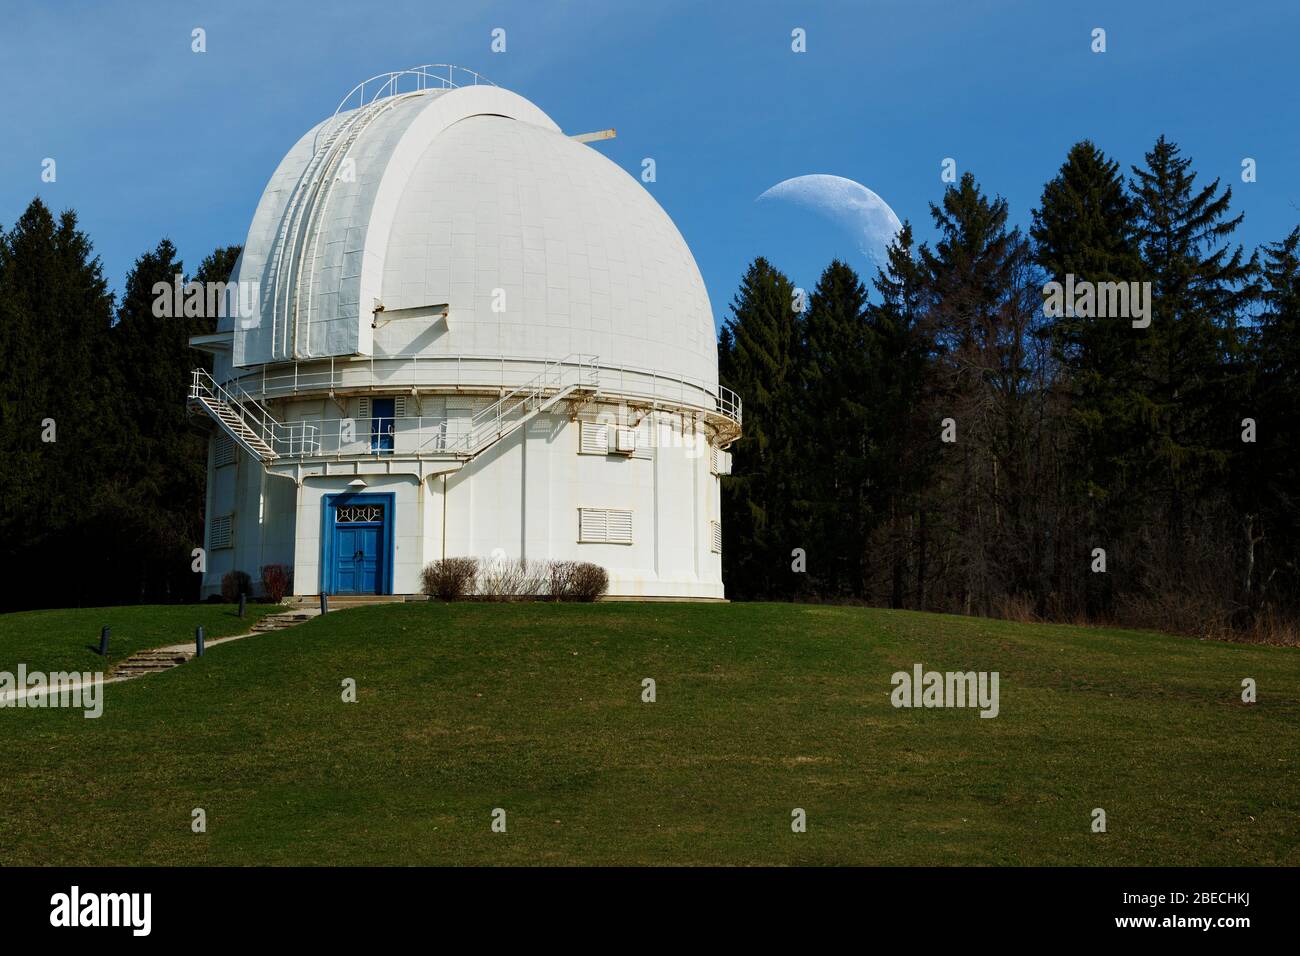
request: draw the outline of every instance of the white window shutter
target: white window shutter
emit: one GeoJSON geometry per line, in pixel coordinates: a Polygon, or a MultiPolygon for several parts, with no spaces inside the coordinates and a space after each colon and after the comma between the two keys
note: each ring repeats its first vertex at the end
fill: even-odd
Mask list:
{"type": "Polygon", "coordinates": [[[362,397],[359,401],[359,418],[365,420],[371,418],[371,401],[369,397],[362,397]]]}
{"type": "Polygon", "coordinates": [[[607,510],[607,539],[609,543],[632,544],[632,512],[628,510],[612,510],[607,510]]]}
{"type": "Polygon", "coordinates": [[[605,509],[579,508],[579,542],[600,543],[607,541],[607,519],[605,509]]]}
{"type": "Polygon", "coordinates": [[[579,451],[583,454],[606,454],[608,450],[608,427],[605,423],[589,422],[584,421],[579,423],[580,429],[580,442],[579,451]]]}
{"type": "Polygon", "coordinates": [[[233,515],[224,515],[212,518],[209,530],[209,550],[233,547],[233,515]]]}
{"type": "Polygon", "coordinates": [[[710,535],[711,551],[720,554],[722,549],[722,539],[720,522],[714,521],[710,521],[710,535]]]}
{"type": "Polygon", "coordinates": [[[402,418],[406,416],[406,396],[400,395],[395,397],[394,402],[394,418],[402,418]]]}
{"type": "Polygon", "coordinates": [[[583,543],[599,543],[632,544],[632,511],[623,509],[579,508],[579,541],[583,543]]]}
{"type": "Polygon", "coordinates": [[[236,458],[234,441],[227,434],[221,433],[216,436],[214,455],[214,465],[218,467],[233,464],[236,458]]]}

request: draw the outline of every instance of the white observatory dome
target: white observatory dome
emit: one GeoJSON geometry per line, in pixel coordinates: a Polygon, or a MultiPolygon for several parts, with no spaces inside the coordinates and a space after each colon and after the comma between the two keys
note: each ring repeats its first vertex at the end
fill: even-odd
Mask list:
{"type": "Polygon", "coordinates": [[[709,299],[692,255],[678,230],[643,185],[585,142],[602,134],[571,138],[533,104],[460,68],[437,64],[383,75],[356,86],[332,117],[305,134],[281,161],[262,193],[230,288],[238,290],[238,312],[190,343],[212,355],[212,366],[193,370],[188,402],[209,420],[205,595],[220,592],[224,576],[240,570],[257,581],[271,564],[288,570],[297,598],[419,595],[428,566],[443,559],[592,562],[607,570],[610,597],[722,600],[721,478],[730,473],[730,447],[741,435],[741,399],[718,382],[716,340],[709,299]]]}
{"type": "Polygon", "coordinates": [[[709,299],[694,259],[670,218],[640,183],[594,148],[569,138],[533,104],[501,88],[481,84],[395,95],[334,116],[307,133],[281,162],[259,202],[236,279],[259,281],[261,298],[255,314],[235,321],[233,365],[242,366],[339,356],[500,356],[543,363],[577,352],[595,355],[601,368],[639,370],[717,390],[716,338],[709,299]],[[312,181],[310,164],[338,165],[314,191],[301,185],[312,181]],[[435,307],[446,305],[445,321],[429,322],[435,307]],[[333,137],[343,160],[321,147],[333,137]]]}

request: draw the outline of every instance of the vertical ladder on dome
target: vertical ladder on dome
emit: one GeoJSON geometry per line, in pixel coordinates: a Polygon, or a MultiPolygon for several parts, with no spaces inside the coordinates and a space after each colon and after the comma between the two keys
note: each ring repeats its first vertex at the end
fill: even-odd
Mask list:
{"type": "Polygon", "coordinates": [[[304,242],[298,255],[291,292],[286,293],[286,322],[289,315],[294,315],[294,333],[296,345],[298,304],[301,299],[302,274],[306,263],[310,260],[312,264],[305,300],[310,307],[315,272],[314,265],[320,242],[320,231],[312,226],[324,215],[333,186],[335,170],[340,166],[361,134],[381,113],[392,107],[391,100],[383,103],[359,110],[359,115],[351,125],[347,135],[341,143],[327,146],[325,150],[329,155],[318,173],[309,199],[306,204],[307,217],[302,234],[303,240],[312,236],[312,249],[309,257],[304,242]]]}
{"type": "MultiPolygon", "coordinates": [[[[309,192],[314,196],[321,180],[322,167],[330,156],[334,154],[334,148],[341,138],[360,131],[358,126],[369,113],[366,109],[360,109],[347,120],[338,124],[330,131],[325,140],[313,153],[288,202],[275,243],[276,255],[270,278],[271,303],[273,312],[280,302],[280,292],[286,264],[292,261],[292,257],[286,255],[286,247],[289,236],[298,234],[302,225],[301,216],[304,208],[310,210],[311,202],[304,203],[304,195],[309,192]]],[[[350,146],[355,140],[354,134],[344,146],[350,146]]],[[[282,314],[287,322],[287,297],[286,308],[282,314]]],[[[288,344],[286,339],[284,351],[287,355],[288,344]]]]}

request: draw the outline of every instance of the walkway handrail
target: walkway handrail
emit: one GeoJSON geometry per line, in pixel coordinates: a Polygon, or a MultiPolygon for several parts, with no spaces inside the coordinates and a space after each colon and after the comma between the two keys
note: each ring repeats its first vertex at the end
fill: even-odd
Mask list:
{"type": "MultiPolygon", "coordinates": [[[[444,445],[443,451],[471,457],[489,443],[501,437],[506,430],[515,426],[516,412],[520,421],[545,401],[571,389],[584,388],[595,390],[599,388],[598,357],[594,355],[575,353],[560,359],[547,362],[540,373],[527,382],[510,390],[495,401],[471,416],[468,429],[456,438],[453,444],[444,445]],[[565,376],[565,369],[574,369],[574,375],[565,376]]],[[[440,436],[432,436],[420,445],[421,452],[429,442],[440,436]]]]}
{"type": "Polygon", "coordinates": [[[193,370],[189,397],[193,400],[208,399],[219,402],[234,411],[249,429],[273,452],[278,452],[277,446],[287,446],[286,454],[294,457],[319,452],[318,428],[313,422],[281,423],[273,417],[268,409],[237,383],[219,384],[206,369],[198,368],[193,370]]]}
{"type": "MultiPolygon", "coordinates": [[[[446,387],[458,389],[515,389],[531,383],[540,360],[521,356],[486,355],[380,356],[338,362],[327,358],[284,362],[261,366],[257,371],[233,380],[251,386],[263,398],[289,397],[304,392],[329,392],[348,387],[347,372],[369,368],[366,385],[408,388],[446,387]],[[515,366],[529,366],[529,377],[519,384],[509,381],[508,370],[515,366]],[[383,368],[390,365],[395,369],[390,375],[383,368]]],[[[589,364],[580,371],[610,396],[669,402],[716,413],[742,425],[742,402],[734,391],[718,384],[629,365],[600,365],[596,356],[579,356],[589,364]]],[[[572,362],[574,357],[567,357],[558,363],[572,362]]],[[[552,359],[544,365],[558,364],[552,359]]]]}
{"type": "Polygon", "coordinates": [[[419,92],[452,89],[467,85],[496,85],[479,73],[456,64],[422,64],[403,70],[380,73],[357,84],[340,102],[335,115],[344,110],[351,99],[357,95],[359,109],[381,98],[401,94],[400,81],[404,78],[414,78],[415,89],[404,92],[419,92]],[[377,85],[369,100],[366,99],[366,88],[373,84],[377,85]],[[434,71],[446,70],[446,76],[434,71]]]}

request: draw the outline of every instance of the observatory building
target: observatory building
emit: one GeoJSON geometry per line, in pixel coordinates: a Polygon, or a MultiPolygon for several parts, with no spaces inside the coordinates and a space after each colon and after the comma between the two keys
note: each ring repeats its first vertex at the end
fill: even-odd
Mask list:
{"type": "Polygon", "coordinates": [[[279,564],[292,568],[294,594],[415,594],[423,566],[442,557],[591,561],[609,571],[611,596],[722,599],[719,484],[742,426],[740,400],[718,384],[715,330],[709,300],[691,252],[668,216],[639,182],[578,137],[568,136],[534,104],[463,69],[437,65],[382,75],[357,86],[333,115],[303,135],[284,157],[262,193],[233,277],[246,306],[191,344],[213,355],[213,371],[195,370],[189,396],[191,409],[212,419],[207,488],[204,596],[219,592],[223,574],[279,564]]]}

